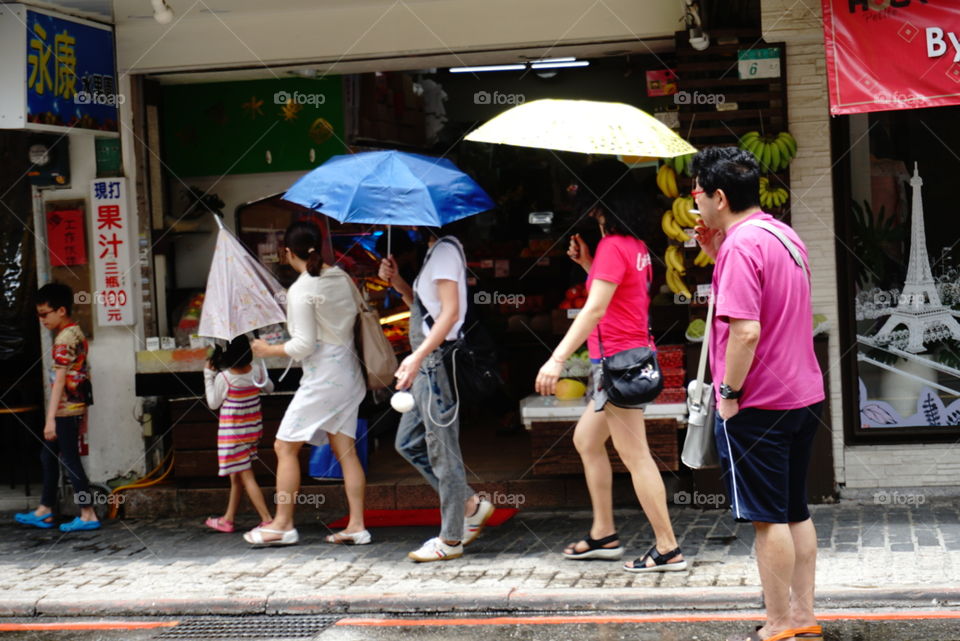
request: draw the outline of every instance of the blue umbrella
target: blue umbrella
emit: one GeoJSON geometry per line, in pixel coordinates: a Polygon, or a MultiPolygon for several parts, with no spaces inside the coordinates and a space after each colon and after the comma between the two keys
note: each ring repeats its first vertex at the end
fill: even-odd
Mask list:
{"type": "Polygon", "coordinates": [[[284,195],[284,199],[325,214],[341,222],[396,225],[440,226],[494,208],[495,204],[488,194],[471,178],[460,170],[450,160],[394,151],[375,151],[335,156],[297,181],[284,195]]]}

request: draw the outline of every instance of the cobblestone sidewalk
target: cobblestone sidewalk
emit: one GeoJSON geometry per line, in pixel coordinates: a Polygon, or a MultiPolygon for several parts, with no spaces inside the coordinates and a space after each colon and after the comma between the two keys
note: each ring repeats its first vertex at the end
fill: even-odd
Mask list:
{"type": "MultiPolygon", "coordinates": [[[[252,549],[239,536],[209,532],[199,522],[168,519],[115,521],[99,531],[64,535],[58,531],[27,529],[5,515],[0,526],[0,614],[22,613],[26,604],[56,603],[69,609],[120,602],[150,602],[174,599],[208,601],[261,604],[270,599],[345,599],[353,596],[404,595],[414,604],[418,595],[447,593],[467,600],[482,594],[548,593],[567,594],[580,589],[599,598],[604,589],[613,594],[671,594],[683,589],[709,595],[715,588],[749,588],[752,594],[760,584],[752,551],[753,533],[750,524],[735,524],[725,512],[688,508],[671,510],[677,535],[692,568],[687,572],[635,576],[620,570],[620,562],[573,562],[562,559],[559,550],[589,530],[589,513],[522,512],[502,526],[487,529],[461,560],[418,565],[407,560],[405,554],[436,533],[433,528],[374,528],[374,544],[357,548],[323,544],[323,524],[299,523],[302,544],[288,548],[252,549]]],[[[812,508],[819,538],[818,589],[955,588],[960,571],[960,511],[956,502],[944,500],[919,506],[889,506],[848,502],[812,508]]],[[[620,533],[630,559],[644,552],[653,538],[642,512],[625,510],[618,513],[620,533]]]]}

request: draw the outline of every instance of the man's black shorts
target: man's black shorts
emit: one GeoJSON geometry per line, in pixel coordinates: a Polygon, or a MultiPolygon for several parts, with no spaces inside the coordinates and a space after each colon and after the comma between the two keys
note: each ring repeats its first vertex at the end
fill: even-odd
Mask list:
{"type": "Polygon", "coordinates": [[[767,410],[747,407],[725,422],[716,414],[715,432],[722,473],[727,489],[733,515],[739,521],[786,523],[806,521],[810,515],[807,504],[806,483],[814,436],[820,423],[823,401],[807,407],[790,410],[767,410]]]}

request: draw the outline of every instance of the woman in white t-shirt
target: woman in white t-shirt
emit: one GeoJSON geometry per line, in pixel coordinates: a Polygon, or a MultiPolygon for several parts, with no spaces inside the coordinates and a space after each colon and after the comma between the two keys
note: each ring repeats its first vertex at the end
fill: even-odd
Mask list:
{"type": "Polygon", "coordinates": [[[363,515],[365,475],[355,448],[358,408],[366,393],[366,386],[354,342],[354,331],[358,310],[350,277],[340,267],[324,264],[321,255],[321,233],[313,223],[296,221],[287,229],[284,244],[288,262],[300,275],[287,292],[287,329],[292,339],[283,344],[271,345],[259,339],[252,342],[251,347],[256,357],[287,356],[302,363],[302,374],[299,386],[285,413],[277,434],[274,447],[278,462],[275,518],[268,526],[256,528],[243,536],[253,545],[289,545],[297,543],[299,537],[294,525],[294,507],[300,479],[299,452],[304,443],[322,445],[328,442],[343,470],[345,491],[350,512],[348,525],[344,530],[326,537],[328,543],[367,544],[372,540],[364,526],[363,515]]]}

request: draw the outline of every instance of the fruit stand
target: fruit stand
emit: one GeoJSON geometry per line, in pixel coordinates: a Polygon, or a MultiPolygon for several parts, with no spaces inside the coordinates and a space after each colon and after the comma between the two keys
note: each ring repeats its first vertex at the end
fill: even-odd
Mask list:
{"type": "MultiPolygon", "coordinates": [[[[522,399],[520,403],[521,415],[524,426],[530,433],[532,473],[536,475],[581,474],[583,469],[572,439],[573,430],[588,401],[586,397],[569,400],[560,400],[553,396],[543,396],[535,394],[522,399]]],[[[648,444],[661,471],[678,471],[680,467],[679,454],[679,439],[683,436],[677,432],[686,427],[687,408],[685,402],[652,404],[644,411],[648,444]]],[[[623,473],[627,471],[609,440],[607,446],[614,472],[623,473]]]]}
{"type": "MultiPolygon", "coordinates": [[[[520,401],[521,421],[530,433],[532,469],[534,475],[570,474],[583,473],[580,459],[573,444],[572,431],[590,399],[589,391],[591,384],[591,365],[586,348],[581,348],[565,362],[554,396],[530,395],[520,401]]],[[[686,427],[687,412],[685,390],[684,347],[680,345],[660,345],[657,351],[664,383],[664,390],[644,411],[648,443],[654,458],[662,471],[679,471],[679,450],[678,431],[686,427]]],[[[627,472],[610,442],[608,447],[614,472],[627,472]]]]}

